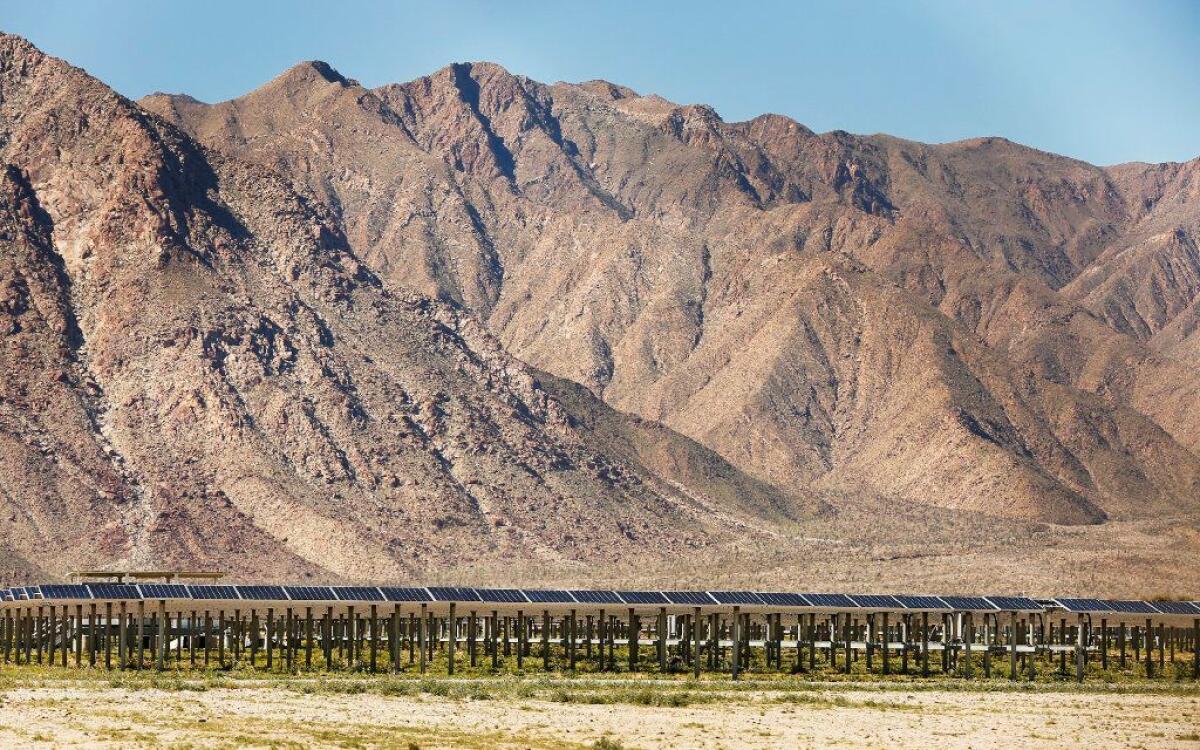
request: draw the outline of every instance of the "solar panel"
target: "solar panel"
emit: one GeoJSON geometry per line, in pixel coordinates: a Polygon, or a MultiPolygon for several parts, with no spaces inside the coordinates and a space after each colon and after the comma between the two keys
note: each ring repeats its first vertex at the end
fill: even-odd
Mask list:
{"type": "Polygon", "coordinates": [[[531,603],[575,603],[575,599],[571,596],[569,592],[561,590],[522,590],[531,603]]]}
{"type": "Polygon", "coordinates": [[[665,605],[670,603],[666,597],[660,592],[652,591],[616,591],[617,595],[627,604],[636,605],[665,605]]]}
{"type": "Polygon", "coordinates": [[[30,599],[35,599],[42,598],[40,586],[35,585],[25,587],[27,594],[30,599]]]}
{"type": "Polygon", "coordinates": [[[849,597],[843,594],[816,594],[806,593],[801,595],[815,607],[845,609],[854,609],[859,607],[849,597]]]}
{"type": "Polygon", "coordinates": [[[1040,611],[1044,608],[1034,600],[1027,597],[993,596],[985,597],[1000,610],[1011,611],[1040,611]]]}
{"type": "Polygon", "coordinates": [[[25,587],[15,587],[12,589],[15,601],[21,601],[28,600],[30,597],[25,587]]]}
{"type": "Polygon", "coordinates": [[[1200,614],[1200,609],[1198,609],[1188,602],[1178,601],[1157,601],[1152,603],[1154,607],[1163,613],[1169,614],[1188,615],[1193,615],[1200,614]]]}
{"type": "Polygon", "coordinates": [[[150,599],[185,599],[190,598],[186,586],[181,584],[138,584],[137,587],[140,591],[143,598],[150,599]]]}
{"type": "Polygon", "coordinates": [[[407,587],[380,587],[379,591],[382,593],[386,601],[393,602],[427,602],[432,600],[425,588],[407,587]]]}
{"type": "Polygon", "coordinates": [[[513,589],[476,589],[475,591],[479,596],[480,601],[490,603],[526,603],[527,600],[520,590],[513,589]]]}
{"type": "Polygon", "coordinates": [[[992,604],[986,599],[982,597],[974,597],[954,596],[952,597],[944,596],[940,598],[948,604],[952,609],[962,611],[994,611],[998,608],[992,604]]]}
{"type": "Polygon", "coordinates": [[[247,586],[237,586],[236,589],[242,599],[251,600],[280,601],[286,601],[288,598],[282,586],[266,585],[251,585],[247,586]]]}
{"type": "Polygon", "coordinates": [[[140,599],[141,595],[135,587],[131,585],[118,583],[90,583],[86,585],[94,598],[99,599],[140,599]]]}
{"type": "Polygon", "coordinates": [[[86,586],[79,584],[49,584],[40,587],[43,597],[47,599],[91,599],[91,595],[86,586]]]}
{"type": "Polygon", "coordinates": [[[337,599],[332,588],[325,586],[283,586],[284,590],[289,598],[294,601],[332,601],[337,599]]]}
{"type": "Polygon", "coordinates": [[[785,592],[758,593],[764,603],[771,606],[784,607],[807,607],[811,606],[800,594],[785,592]]]}
{"type": "Polygon", "coordinates": [[[1105,603],[1110,611],[1123,613],[1138,614],[1157,614],[1158,612],[1152,605],[1147,602],[1142,601],[1122,600],[1106,600],[1105,603]]]}
{"type": "Polygon", "coordinates": [[[700,606],[701,605],[712,605],[715,601],[706,592],[686,591],[668,591],[662,593],[671,604],[700,606]]]}
{"type": "Polygon", "coordinates": [[[1060,598],[1055,600],[1062,608],[1070,612],[1105,612],[1110,610],[1109,606],[1104,602],[1097,599],[1065,598],[1060,598]]]}
{"type": "Polygon", "coordinates": [[[894,598],[906,609],[925,610],[949,609],[948,605],[938,597],[927,595],[895,595],[894,598]]]}
{"type": "Polygon", "coordinates": [[[344,586],[330,588],[339,601],[361,601],[368,602],[384,600],[378,587],[344,586]]]}
{"type": "Polygon", "coordinates": [[[462,587],[429,587],[429,592],[436,601],[480,601],[480,598],[474,589],[462,587]]]}
{"type": "Polygon", "coordinates": [[[235,587],[230,585],[189,585],[187,587],[191,595],[191,598],[201,600],[236,600],[239,598],[235,587]]]}
{"type": "Polygon", "coordinates": [[[598,604],[623,604],[622,600],[618,596],[615,591],[595,590],[573,590],[569,592],[579,603],[598,604]]]}
{"type": "Polygon", "coordinates": [[[760,606],[765,603],[756,593],[747,591],[710,591],[709,594],[717,603],[725,605],[745,605],[760,606]]]}
{"type": "Polygon", "coordinates": [[[863,608],[876,609],[899,609],[903,607],[897,599],[889,595],[852,595],[851,597],[856,604],[863,608]]]}

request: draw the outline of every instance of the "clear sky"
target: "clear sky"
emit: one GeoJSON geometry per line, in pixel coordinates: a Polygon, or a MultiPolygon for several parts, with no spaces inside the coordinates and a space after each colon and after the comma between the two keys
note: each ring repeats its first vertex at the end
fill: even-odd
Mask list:
{"type": "Polygon", "coordinates": [[[298,61],[317,58],[369,86],[415,78],[455,61],[489,60],[541,81],[605,79],[682,103],[710,103],[729,121],[767,112],[786,114],[818,131],[884,132],[933,143],[990,134],[1102,164],[1130,161],[1182,161],[1200,156],[1200,0],[1087,1],[965,0],[854,1],[813,4],[798,2],[460,2],[394,3],[335,0],[283,2],[204,0],[199,2],[0,0],[0,29],[23,35],[48,52],[68,59],[132,98],[154,91],[185,92],[207,102],[231,98],[256,87],[298,61]]]}

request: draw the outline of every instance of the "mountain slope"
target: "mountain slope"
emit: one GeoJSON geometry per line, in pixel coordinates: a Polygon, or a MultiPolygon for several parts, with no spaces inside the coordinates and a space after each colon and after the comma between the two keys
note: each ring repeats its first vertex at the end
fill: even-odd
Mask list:
{"type": "Polygon", "coordinates": [[[1121,181],[1102,169],[991,138],[933,147],[876,135],[816,134],[778,115],[730,125],[704,106],[680,106],[604,82],[544,85],[487,63],[457,64],[410,83],[365,89],[322,63],[305,63],[240,99],[213,105],[160,94],[142,102],[213,147],[279,170],[337,214],[353,249],[385,279],[466,306],[482,318],[510,352],[538,367],[586,386],[612,406],[664,423],[719,453],[744,472],[776,486],[873,493],[948,508],[1071,524],[1198,511],[1200,378],[1191,368],[1110,324],[1068,293],[1071,283],[1098,263],[1135,220],[1121,181]]]}
{"type": "MultiPolygon", "coordinates": [[[[91,565],[209,566],[259,578],[317,575],[362,580],[430,573],[462,560],[573,566],[600,563],[617,554],[625,562],[709,546],[766,512],[777,518],[805,512],[802,493],[730,491],[753,484],[730,467],[682,490],[594,434],[539,384],[536,373],[511,357],[468,315],[422,296],[388,289],[355,255],[323,203],[300,196],[274,173],[204,148],[76,69],[7,34],[0,37],[0,158],[7,164],[1,197],[0,325],[7,326],[0,396],[0,435],[7,459],[0,471],[0,534],[15,554],[54,572],[91,565]],[[713,514],[707,491],[731,500],[713,514]]],[[[696,460],[721,463],[695,445],[696,460]]],[[[670,446],[678,438],[665,433],[651,441],[670,446]]]]}

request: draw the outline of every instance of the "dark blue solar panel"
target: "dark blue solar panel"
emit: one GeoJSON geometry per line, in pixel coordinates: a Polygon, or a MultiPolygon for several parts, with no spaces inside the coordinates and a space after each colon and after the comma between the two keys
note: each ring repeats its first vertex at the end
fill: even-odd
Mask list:
{"type": "Polygon", "coordinates": [[[1138,614],[1156,614],[1157,610],[1148,602],[1127,600],[1107,600],[1105,603],[1110,611],[1123,613],[1138,614]]]}
{"type": "Polygon", "coordinates": [[[987,599],[999,609],[1007,611],[1041,611],[1043,608],[1033,599],[1026,597],[994,596],[988,596],[987,599]]]}
{"type": "Polygon", "coordinates": [[[91,583],[85,584],[95,599],[140,599],[141,595],[135,587],[127,584],[113,583],[91,583]]]}
{"type": "Polygon", "coordinates": [[[689,591],[668,591],[662,593],[670,603],[678,605],[688,605],[697,606],[714,604],[716,601],[705,592],[689,591]]]}
{"type": "Polygon", "coordinates": [[[42,596],[47,599],[91,599],[91,595],[86,586],[79,584],[49,584],[40,586],[42,596]]]}
{"type": "Polygon", "coordinates": [[[148,599],[185,599],[190,598],[186,586],[181,584],[137,584],[143,598],[148,599]]]}
{"type": "Polygon", "coordinates": [[[386,601],[393,602],[427,602],[431,601],[430,594],[423,588],[409,587],[382,587],[379,589],[386,601]]]}
{"type": "Polygon", "coordinates": [[[1096,599],[1074,598],[1060,598],[1055,600],[1060,606],[1070,612],[1104,612],[1109,611],[1109,606],[1103,601],[1096,599]]]}
{"type": "Polygon", "coordinates": [[[193,585],[189,584],[187,587],[193,599],[204,600],[236,600],[239,598],[235,587],[230,585],[193,585]]]}
{"type": "Polygon", "coordinates": [[[30,599],[36,599],[42,597],[40,586],[34,585],[25,587],[27,595],[30,599]]]}
{"type": "Polygon", "coordinates": [[[651,591],[618,591],[617,594],[626,604],[637,605],[663,605],[670,604],[668,600],[661,592],[651,591]]]}
{"type": "Polygon", "coordinates": [[[1200,614],[1200,609],[1198,609],[1188,602],[1180,601],[1157,601],[1152,603],[1154,607],[1163,613],[1169,614],[1186,615],[1191,615],[1200,614]]]}
{"type": "Polygon", "coordinates": [[[898,609],[903,607],[897,599],[889,595],[852,595],[851,597],[856,604],[863,608],[874,609],[898,609]]]}
{"type": "Polygon", "coordinates": [[[895,599],[906,609],[925,610],[949,609],[949,607],[940,597],[925,595],[895,595],[895,599]]]}
{"type": "Polygon", "coordinates": [[[531,603],[575,603],[575,599],[571,596],[569,592],[560,590],[522,590],[531,603]]]}
{"type": "Polygon", "coordinates": [[[249,585],[245,586],[237,586],[236,589],[242,599],[249,600],[278,601],[287,601],[287,596],[282,586],[266,585],[249,585]]]}
{"type": "Polygon", "coordinates": [[[995,611],[997,608],[986,599],[982,597],[944,596],[939,597],[953,609],[961,611],[995,611]]]}
{"type": "Polygon", "coordinates": [[[843,594],[822,594],[806,593],[801,595],[815,607],[845,609],[854,609],[859,607],[847,596],[843,594]]]}
{"type": "Polygon", "coordinates": [[[755,592],[743,591],[711,591],[708,592],[713,599],[720,604],[727,605],[746,605],[761,606],[765,602],[755,592]]]}
{"type": "Polygon", "coordinates": [[[383,597],[378,587],[346,586],[330,587],[339,601],[362,601],[366,602],[377,601],[383,601],[383,597]]]}
{"type": "Polygon", "coordinates": [[[526,603],[527,600],[520,590],[513,589],[475,589],[480,601],[488,603],[526,603]]]}
{"type": "Polygon", "coordinates": [[[14,600],[19,601],[30,600],[30,595],[25,587],[14,587],[12,590],[14,596],[14,600]]]}
{"type": "Polygon", "coordinates": [[[462,587],[429,587],[429,592],[436,601],[452,601],[459,602],[480,601],[480,598],[474,589],[462,587]]]}
{"type": "Polygon", "coordinates": [[[332,588],[327,586],[283,586],[284,590],[290,599],[294,601],[332,601],[337,599],[332,588]]]}
{"type": "Polygon", "coordinates": [[[600,604],[615,604],[619,605],[623,603],[615,591],[591,590],[573,590],[569,592],[579,603],[600,604]]]}
{"type": "Polygon", "coordinates": [[[770,606],[793,607],[807,607],[811,606],[803,596],[799,594],[786,592],[770,592],[758,594],[764,603],[770,606]]]}

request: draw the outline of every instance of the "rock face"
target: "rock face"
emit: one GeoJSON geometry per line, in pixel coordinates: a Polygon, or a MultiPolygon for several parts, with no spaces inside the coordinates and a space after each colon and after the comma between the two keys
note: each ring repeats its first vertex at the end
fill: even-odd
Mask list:
{"type": "Polygon", "coordinates": [[[141,102],[212,148],[277,170],[336,215],[353,250],[390,285],[410,288],[470,309],[517,358],[584,386],[613,407],[661,422],[721,455],[745,473],[773,486],[870,495],[1010,518],[1079,524],[1200,512],[1200,373],[1196,368],[1196,165],[1096,167],[993,138],[932,146],[881,136],[817,134],[782,116],[727,124],[708,106],[681,106],[605,82],[544,85],[487,63],[454,64],[424,79],[367,90],[321,63],[304,63],[240,99],[209,106],[186,97],[154,95],[141,102]]]}
{"type": "MultiPolygon", "coordinates": [[[[481,325],[460,309],[384,283],[355,256],[334,215],[266,169],[201,147],[185,135],[83,73],[9,35],[0,40],[0,328],[4,333],[0,357],[0,538],[15,573],[104,565],[203,565],[255,577],[394,578],[437,570],[462,560],[573,566],[701,549],[750,519],[808,512],[800,493],[785,494],[747,478],[707,450],[671,433],[647,437],[640,454],[589,428],[540,385],[537,373],[505,353],[481,325]],[[714,469],[703,480],[681,490],[669,465],[656,474],[651,446],[714,469]],[[714,512],[706,491],[724,500],[714,512]]],[[[631,418],[607,413],[606,420],[633,425],[631,418]]]]}

